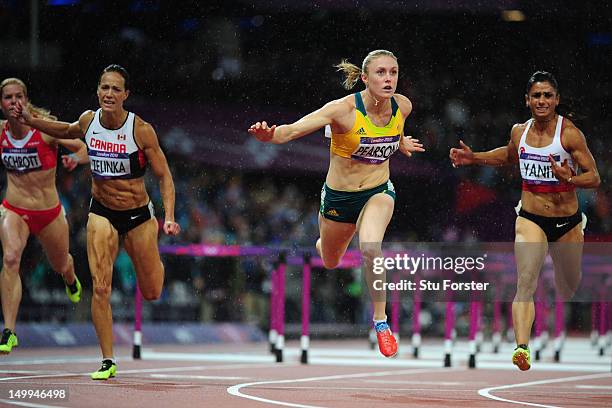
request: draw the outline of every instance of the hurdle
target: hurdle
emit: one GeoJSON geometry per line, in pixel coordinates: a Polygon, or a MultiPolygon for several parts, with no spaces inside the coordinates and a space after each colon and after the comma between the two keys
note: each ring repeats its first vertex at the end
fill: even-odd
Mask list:
{"type": "Polygon", "coordinates": [[[138,284],[136,281],[135,290],[135,308],[134,327],[133,340],[132,355],[133,359],[141,359],[142,333],[142,295],[138,284]]]}
{"type": "MultiPolygon", "coordinates": [[[[391,326],[393,334],[398,344],[399,349],[400,335],[400,318],[401,312],[399,291],[395,290],[391,292],[391,326]]],[[[399,283],[399,272],[395,271],[392,278],[394,283],[399,283]]],[[[399,356],[398,352],[395,357],[399,356]]]]}
{"type": "Polygon", "coordinates": [[[413,357],[418,359],[419,355],[419,350],[421,343],[421,329],[420,324],[421,302],[420,279],[417,279],[417,289],[414,293],[413,302],[413,315],[412,326],[413,330],[412,337],[411,341],[413,349],[413,357]]]}
{"type": "Polygon", "coordinates": [[[469,336],[469,351],[468,368],[476,368],[476,363],[477,343],[476,336],[478,329],[479,302],[473,299],[470,303],[470,313],[469,336]]]}
{"type": "Polygon", "coordinates": [[[310,316],[311,282],[311,257],[310,253],[304,253],[303,257],[304,267],[303,265],[302,288],[302,328],[300,341],[301,351],[301,356],[300,360],[302,364],[308,364],[308,353],[310,340],[309,331],[310,316]]]}
{"type": "Polygon", "coordinates": [[[598,318],[599,326],[599,341],[598,339],[599,353],[598,351],[599,356],[604,356],[606,349],[606,329],[608,317],[607,314],[607,303],[602,295],[602,299],[599,303],[599,320],[598,318]]]}
{"type": "Polygon", "coordinates": [[[493,307],[492,337],[493,351],[494,354],[498,354],[500,349],[501,341],[501,303],[499,300],[498,296],[495,296],[498,298],[494,300],[493,307]]]}
{"type": "Polygon", "coordinates": [[[600,302],[593,301],[591,304],[591,331],[590,338],[591,344],[594,348],[598,346],[599,326],[598,327],[599,311],[598,307],[600,302]]]}
{"type": "Polygon", "coordinates": [[[565,304],[561,299],[557,297],[555,301],[555,322],[554,337],[555,335],[554,344],[554,362],[560,362],[560,357],[564,341],[565,335],[565,304]]]}
{"type": "Polygon", "coordinates": [[[286,253],[282,251],[279,257],[276,273],[277,285],[276,319],[275,317],[276,323],[277,335],[275,349],[276,362],[283,362],[283,354],[285,339],[284,333],[285,325],[285,283],[286,261],[286,253]]]}
{"type": "MultiPolygon", "coordinates": [[[[535,314],[534,329],[534,357],[535,361],[540,361],[541,357],[542,343],[541,339],[543,328],[545,324],[545,306],[544,301],[539,295],[540,299],[534,301],[535,314]]],[[[538,285],[538,291],[541,295],[542,290],[540,288],[544,285],[538,285]]]]}
{"type": "Polygon", "coordinates": [[[277,328],[277,293],[278,290],[277,273],[278,268],[275,266],[271,272],[270,283],[271,287],[270,288],[269,316],[270,323],[269,324],[269,330],[268,334],[269,348],[270,353],[275,354],[276,352],[276,343],[278,335],[277,328]]]}
{"type": "Polygon", "coordinates": [[[453,346],[453,331],[455,323],[455,303],[450,300],[446,302],[445,315],[444,345],[444,367],[452,367],[451,357],[453,346]]]}

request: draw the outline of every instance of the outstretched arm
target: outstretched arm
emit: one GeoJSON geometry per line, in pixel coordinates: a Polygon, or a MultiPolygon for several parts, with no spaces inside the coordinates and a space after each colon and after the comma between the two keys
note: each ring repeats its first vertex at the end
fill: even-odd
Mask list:
{"type": "Polygon", "coordinates": [[[453,167],[472,165],[501,166],[509,165],[518,162],[518,155],[517,148],[512,136],[516,132],[517,126],[515,125],[512,130],[510,140],[507,146],[503,146],[486,152],[474,152],[460,139],[460,148],[451,148],[449,155],[453,167]]]}
{"type": "Polygon", "coordinates": [[[83,137],[87,128],[93,117],[93,111],[87,111],[83,113],[77,122],[72,123],[49,120],[32,115],[27,108],[19,100],[15,105],[10,108],[10,114],[21,122],[42,132],[52,137],[62,139],[75,139],[83,137]]]}
{"type": "Polygon", "coordinates": [[[337,100],[328,103],[321,108],[305,116],[292,124],[276,126],[277,125],[269,126],[266,121],[261,122],[257,122],[248,129],[248,132],[259,140],[263,142],[278,144],[286,143],[311,133],[331,123],[350,111],[351,107],[343,100],[337,100]]]}
{"type": "Polygon", "coordinates": [[[167,161],[164,154],[159,145],[157,136],[152,126],[141,119],[137,117],[136,131],[135,129],[136,138],[139,144],[143,149],[146,156],[151,165],[151,169],[158,179],[164,208],[165,216],[163,227],[163,231],[168,235],[178,235],[180,231],[180,225],[176,223],[174,218],[175,196],[175,189],[172,176],[169,169],[167,161]]]}

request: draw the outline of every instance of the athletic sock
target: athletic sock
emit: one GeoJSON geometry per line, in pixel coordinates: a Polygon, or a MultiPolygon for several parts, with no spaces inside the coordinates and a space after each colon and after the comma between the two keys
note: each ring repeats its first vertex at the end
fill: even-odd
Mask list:
{"type": "Polygon", "coordinates": [[[380,320],[374,319],[373,318],[374,325],[376,325],[380,323],[384,323],[387,322],[387,318],[385,315],[385,318],[380,320]]]}

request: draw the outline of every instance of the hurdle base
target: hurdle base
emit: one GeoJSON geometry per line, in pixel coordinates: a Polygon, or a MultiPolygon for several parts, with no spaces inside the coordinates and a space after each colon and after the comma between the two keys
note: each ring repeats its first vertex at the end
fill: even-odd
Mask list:
{"type": "Polygon", "coordinates": [[[468,367],[471,368],[476,368],[476,363],[475,354],[470,354],[468,362],[468,367]]]}
{"type": "Polygon", "coordinates": [[[590,336],[590,342],[593,347],[596,347],[598,343],[598,338],[599,334],[597,330],[592,330],[590,336]]]}
{"type": "Polygon", "coordinates": [[[302,350],[301,355],[300,362],[303,364],[308,364],[308,350],[302,350]]]}
{"type": "Polygon", "coordinates": [[[276,362],[279,363],[283,362],[283,350],[281,349],[277,349],[275,350],[276,362]]]}
{"type": "Polygon", "coordinates": [[[139,345],[134,345],[132,355],[133,359],[141,359],[141,346],[139,345]]]}
{"type": "Polygon", "coordinates": [[[414,358],[419,358],[419,347],[415,347],[413,348],[413,352],[412,354],[414,358]]]}
{"type": "Polygon", "coordinates": [[[559,361],[560,363],[560,350],[555,350],[554,357],[554,361],[558,363],[559,361]]]}
{"type": "Polygon", "coordinates": [[[275,344],[276,343],[270,343],[270,349],[269,349],[271,354],[276,354],[276,349],[277,351],[275,344]]]}
{"type": "Polygon", "coordinates": [[[451,367],[451,355],[447,353],[444,358],[444,367],[451,367]]]}
{"type": "Polygon", "coordinates": [[[374,329],[370,329],[368,336],[368,338],[369,346],[370,350],[375,350],[376,347],[378,343],[376,333],[374,329]]]}
{"type": "Polygon", "coordinates": [[[535,361],[540,361],[540,350],[535,350],[535,361]]]}

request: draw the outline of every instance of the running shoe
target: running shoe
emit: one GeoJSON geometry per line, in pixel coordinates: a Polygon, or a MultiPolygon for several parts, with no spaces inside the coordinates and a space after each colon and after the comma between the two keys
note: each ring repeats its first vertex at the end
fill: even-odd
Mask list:
{"type": "Polygon", "coordinates": [[[96,371],[91,374],[91,378],[94,380],[106,380],[112,377],[115,377],[116,373],[116,364],[109,359],[102,360],[101,368],[97,371],[96,371]]]}
{"type": "Polygon", "coordinates": [[[2,336],[0,340],[0,353],[7,354],[11,352],[12,348],[18,346],[18,339],[16,333],[7,328],[5,328],[2,333],[2,336]]]}
{"type": "Polygon", "coordinates": [[[390,358],[393,357],[397,354],[398,348],[397,342],[391,331],[391,330],[387,322],[379,322],[375,324],[375,329],[377,337],[380,352],[386,357],[390,358]]]}
{"type": "Polygon", "coordinates": [[[64,280],[65,286],[65,291],[69,298],[72,303],[77,303],[80,301],[82,290],[82,286],[75,273],[75,282],[71,285],[67,284],[64,280]]]}
{"type": "Polygon", "coordinates": [[[531,361],[529,348],[516,347],[513,353],[512,358],[512,363],[518,367],[521,371],[525,371],[530,369],[531,365],[530,361],[531,361]]]}

